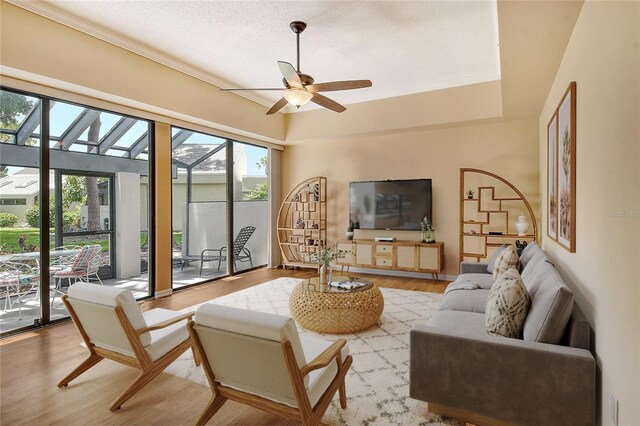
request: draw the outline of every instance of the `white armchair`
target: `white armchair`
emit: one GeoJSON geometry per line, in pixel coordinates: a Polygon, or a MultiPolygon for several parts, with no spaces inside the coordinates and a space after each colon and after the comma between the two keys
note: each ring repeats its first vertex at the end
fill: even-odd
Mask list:
{"type": "MultiPolygon", "coordinates": [[[[62,297],[64,303],[89,352],[89,357],[59,383],[58,387],[65,387],[74,379],[105,358],[142,370],[137,379],[110,405],[110,410],[114,411],[154,378],[178,357],[192,346],[186,326],[193,313],[181,314],[173,311],[156,308],[143,313],[130,291],[122,289],[79,282],[70,286],[67,294],[62,297]]],[[[199,358],[195,357],[197,364],[199,358]]]]}
{"type": "Polygon", "coordinates": [[[339,391],[341,407],[346,409],[345,376],[352,362],[345,339],[341,339],[334,342],[298,335],[294,320],[289,317],[209,304],[205,304],[196,310],[195,321],[189,321],[188,327],[213,393],[210,402],[200,415],[195,424],[203,425],[214,415],[227,399],[233,400],[311,425],[319,424],[335,393],[339,391]]]}

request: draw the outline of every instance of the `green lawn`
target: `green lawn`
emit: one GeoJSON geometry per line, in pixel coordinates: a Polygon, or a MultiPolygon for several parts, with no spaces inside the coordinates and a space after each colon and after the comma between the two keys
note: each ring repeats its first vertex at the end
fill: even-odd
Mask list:
{"type": "MultiPolygon", "coordinates": [[[[5,253],[22,253],[18,241],[21,235],[26,235],[25,243],[27,246],[31,244],[37,247],[38,251],[40,246],[40,230],[36,228],[0,228],[0,254],[5,253]]],[[[105,239],[97,240],[87,240],[80,237],[73,239],[70,237],[65,237],[64,246],[85,246],[91,244],[100,244],[104,252],[109,251],[109,240],[105,239]]],[[[178,244],[182,244],[182,231],[177,231],[173,233],[173,240],[178,244]]],[[[147,241],[147,231],[140,232],[140,243],[143,244],[147,241]]],[[[53,248],[55,245],[55,239],[53,236],[53,227],[49,232],[50,238],[49,243],[53,248]]]]}
{"type": "MultiPolygon", "coordinates": [[[[27,245],[32,245],[39,247],[40,230],[36,228],[0,228],[0,253],[18,253],[22,252],[18,242],[19,238],[23,235],[27,236],[25,243],[27,245]]],[[[75,239],[71,237],[65,237],[64,246],[69,246],[73,245],[82,246],[93,244],[100,244],[103,252],[108,252],[109,248],[109,243],[108,239],[87,240],[82,237],[75,239]]],[[[181,244],[182,240],[182,232],[174,232],[173,237],[177,244],[181,244]]],[[[53,236],[54,229],[50,229],[50,241],[51,247],[55,247],[55,240],[53,236]]],[[[147,232],[141,232],[141,243],[147,242],[147,232]]]]}

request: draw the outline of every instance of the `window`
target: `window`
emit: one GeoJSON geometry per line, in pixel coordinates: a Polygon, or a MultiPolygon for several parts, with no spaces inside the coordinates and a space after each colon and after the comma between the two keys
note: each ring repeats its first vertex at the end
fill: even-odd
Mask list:
{"type": "Polygon", "coordinates": [[[26,205],[26,199],[22,198],[18,199],[0,199],[0,205],[26,205]]]}
{"type": "MultiPolygon", "coordinates": [[[[69,315],[59,297],[66,292],[69,282],[56,276],[56,271],[72,267],[77,256],[88,251],[87,246],[93,246],[88,281],[131,290],[135,297],[144,297],[150,293],[149,266],[150,259],[149,228],[149,157],[153,122],[59,100],[0,89],[0,173],[0,209],[7,225],[0,229],[0,240],[6,255],[20,259],[19,267],[29,268],[27,275],[40,278],[21,286],[18,292],[8,294],[9,302],[0,323],[2,333],[34,324],[44,324],[69,315]],[[42,114],[48,114],[50,125],[47,132],[40,125],[42,114]],[[40,194],[41,184],[48,179],[47,192],[40,194]],[[47,158],[46,165],[40,166],[41,155],[47,158]],[[41,221],[41,215],[49,216],[48,224],[41,221]],[[50,237],[41,241],[41,233],[50,237]]],[[[0,263],[1,273],[21,273],[9,262],[0,263]]]]}

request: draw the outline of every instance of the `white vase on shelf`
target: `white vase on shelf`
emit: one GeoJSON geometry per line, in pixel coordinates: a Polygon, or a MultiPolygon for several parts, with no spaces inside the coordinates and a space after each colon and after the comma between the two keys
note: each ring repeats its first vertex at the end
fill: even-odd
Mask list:
{"type": "Polygon", "coordinates": [[[529,227],[529,223],[527,220],[526,216],[522,213],[521,213],[516,223],[515,224],[516,229],[518,233],[518,236],[525,236],[527,235],[527,231],[529,227]]]}

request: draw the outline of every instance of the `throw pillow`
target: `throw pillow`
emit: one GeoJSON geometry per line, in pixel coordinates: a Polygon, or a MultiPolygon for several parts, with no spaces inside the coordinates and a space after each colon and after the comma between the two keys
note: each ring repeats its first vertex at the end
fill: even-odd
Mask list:
{"type": "Polygon", "coordinates": [[[488,334],[498,335],[511,338],[521,338],[522,332],[531,301],[530,297],[520,275],[516,269],[510,269],[501,274],[498,280],[491,288],[485,308],[486,326],[488,334]]]}
{"type": "Polygon", "coordinates": [[[495,267],[493,271],[493,278],[495,282],[501,274],[510,269],[514,269],[519,270],[520,263],[519,258],[515,249],[512,245],[510,245],[502,250],[496,261],[495,267]]]}
{"type": "Polygon", "coordinates": [[[503,244],[494,251],[488,262],[487,271],[492,274],[493,274],[495,267],[496,261],[498,257],[505,248],[509,246],[508,244],[503,244]]]}

